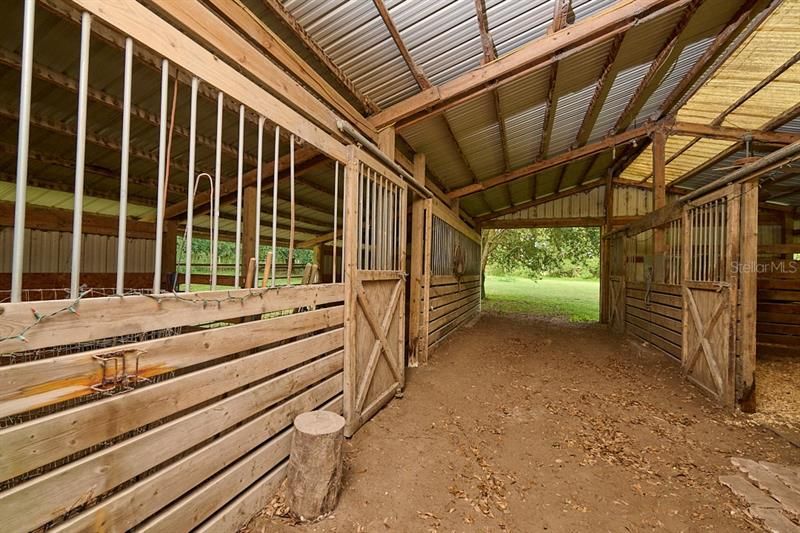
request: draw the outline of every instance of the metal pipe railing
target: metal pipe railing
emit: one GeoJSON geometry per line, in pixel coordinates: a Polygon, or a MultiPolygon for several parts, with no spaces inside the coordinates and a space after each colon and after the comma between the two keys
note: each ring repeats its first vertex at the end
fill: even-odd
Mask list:
{"type": "Polygon", "coordinates": [[[11,280],[11,302],[19,302],[22,298],[22,277],[24,250],[27,189],[28,155],[30,124],[33,46],[34,36],[35,0],[25,0],[24,10],[20,94],[17,164],[15,199],[15,213],[13,233],[11,280]]]}

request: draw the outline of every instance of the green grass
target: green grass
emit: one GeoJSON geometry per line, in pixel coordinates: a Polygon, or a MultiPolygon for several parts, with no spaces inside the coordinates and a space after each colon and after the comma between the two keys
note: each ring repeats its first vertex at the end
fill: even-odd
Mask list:
{"type": "Polygon", "coordinates": [[[486,276],[486,298],[482,304],[484,310],[505,313],[520,313],[562,317],[575,322],[599,321],[599,280],[593,280],[546,278],[536,281],[525,278],[509,276],[486,276]]]}

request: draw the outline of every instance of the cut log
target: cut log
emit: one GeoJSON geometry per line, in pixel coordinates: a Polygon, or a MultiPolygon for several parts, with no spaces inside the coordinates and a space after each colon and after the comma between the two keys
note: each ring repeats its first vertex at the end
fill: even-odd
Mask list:
{"type": "Polygon", "coordinates": [[[340,415],[327,411],[313,411],[298,415],[294,422],[294,432],[287,476],[287,502],[290,509],[299,519],[307,521],[315,520],[333,511],[337,503],[342,476],[342,449],[345,421],[340,415]]]}

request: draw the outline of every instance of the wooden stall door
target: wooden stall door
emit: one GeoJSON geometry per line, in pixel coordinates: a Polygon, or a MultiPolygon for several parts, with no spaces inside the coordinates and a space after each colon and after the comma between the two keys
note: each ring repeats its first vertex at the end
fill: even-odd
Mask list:
{"type": "Polygon", "coordinates": [[[350,436],[401,390],[404,384],[405,302],[406,184],[390,170],[364,152],[354,149],[347,175],[346,261],[347,265],[345,283],[348,296],[346,307],[344,409],[347,424],[345,432],[350,436]]]}
{"type": "Polygon", "coordinates": [[[735,324],[737,277],[734,273],[733,262],[738,256],[739,241],[738,237],[739,221],[738,203],[732,186],[706,197],[687,208],[684,213],[684,227],[683,328],[682,367],[686,376],[724,405],[733,406],[735,393],[735,324]]]}
{"type": "Polygon", "coordinates": [[[625,270],[624,237],[619,236],[612,239],[609,243],[609,280],[608,319],[609,325],[612,331],[619,333],[623,332],[625,328],[626,289],[625,270]]]}

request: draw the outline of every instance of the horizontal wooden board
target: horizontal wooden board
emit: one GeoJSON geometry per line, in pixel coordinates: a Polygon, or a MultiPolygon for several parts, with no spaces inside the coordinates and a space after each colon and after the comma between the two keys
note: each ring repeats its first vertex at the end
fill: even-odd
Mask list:
{"type": "Polygon", "coordinates": [[[470,282],[475,281],[480,281],[480,275],[465,275],[458,278],[452,275],[436,275],[431,277],[430,283],[431,287],[442,285],[454,284],[470,282]]]}
{"type": "MultiPolygon", "coordinates": [[[[682,294],[680,285],[672,285],[660,283],[649,283],[649,289],[651,292],[655,292],[680,296],[682,294]]],[[[644,291],[648,290],[648,284],[644,283],[644,282],[628,281],[626,285],[629,289],[643,290],[644,291]]]]}
{"type": "Polygon", "coordinates": [[[95,350],[19,364],[0,367],[0,416],[6,416],[94,393],[91,386],[101,383],[103,371],[96,358],[119,352],[123,348],[127,362],[133,368],[138,357],[138,375],[148,378],[178,369],[203,363],[224,356],[328,328],[343,325],[343,306],[322,309],[224,327],[217,327],[170,337],[145,341],[124,346],[95,350]]]}
{"type": "Polygon", "coordinates": [[[656,303],[650,303],[649,305],[642,300],[635,298],[628,297],[626,300],[626,304],[639,309],[654,313],[658,315],[663,316],[677,320],[682,320],[682,311],[680,308],[656,303]]]}
{"type": "Polygon", "coordinates": [[[284,345],[138,389],[0,430],[0,479],[8,479],[162,418],[306,361],[321,354],[341,348],[343,344],[343,330],[339,328],[331,331],[284,345]]]}
{"type": "MultiPolygon", "coordinates": [[[[475,295],[453,303],[451,308],[446,312],[437,317],[430,322],[429,331],[434,332],[439,328],[454,320],[463,313],[465,309],[470,309],[478,306],[480,297],[479,295],[475,295]]],[[[438,311],[447,309],[447,306],[436,311],[438,311]]]]}
{"type": "Polygon", "coordinates": [[[647,342],[676,360],[681,360],[681,347],[674,344],[656,335],[651,334],[650,332],[641,328],[637,325],[631,322],[626,322],[627,331],[642,340],[647,342]]]}
{"type": "Polygon", "coordinates": [[[429,292],[430,298],[434,298],[438,296],[442,296],[463,290],[478,288],[479,290],[480,286],[479,281],[472,281],[470,282],[464,282],[460,284],[454,283],[456,284],[443,285],[431,287],[429,292]]]}
{"type": "Polygon", "coordinates": [[[634,325],[651,334],[662,338],[677,346],[682,344],[681,338],[682,336],[674,331],[658,325],[636,316],[631,313],[626,313],[626,322],[634,325]]]}
{"type": "MultiPolygon", "coordinates": [[[[138,524],[201,484],[215,474],[233,463],[239,458],[291,424],[296,415],[313,409],[337,396],[341,403],[342,373],[337,373],[306,391],[273,408],[249,422],[141,481],[123,490],[55,528],[56,532],[89,533],[102,530],[107,533],[123,533],[138,524]]],[[[228,498],[234,495],[226,494],[228,498]]]]}
{"type": "Polygon", "coordinates": [[[436,346],[452,333],[478,315],[480,308],[478,307],[465,307],[462,314],[444,326],[429,335],[429,347],[432,348],[436,346]]]}
{"type": "Polygon", "coordinates": [[[653,292],[652,290],[649,294],[644,290],[634,289],[628,288],[626,292],[627,296],[639,299],[644,301],[648,300],[651,302],[670,306],[678,308],[682,308],[682,297],[667,293],[653,292]]]}
{"type": "Polygon", "coordinates": [[[436,309],[469,296],[472,296],[480,293],[479,287],[456,292],[430,299],[430,309],[436,309]]]}
{"type": "MultiPolygon", "coordinates": [[[[316,306],[343,301],[344,291],[342,283],[273,288],[187,293],[177,295],[106,297],[81,300],[75,307],[77,313],[61,312],[31,328],[25,335],[25,340],[11,339],[0,341],[0,353],[10,353],[182,326],[194,325],[241,317],[273,312],[303,306],[316,306]]],[[[30,302],[0,304],[0,338],[17,334],[36,321],[30,302]]],[[[70,307],[72,300],[36,302],[34,310],[42,316],[70,307]]]]}
{"type": "Polygon", "coordinates": [[[343,357],[340,351],[223,399],[191,413],[26,482],[0,494],[0,515],[5,517],[4,527],[12,531],[26,531],[38,527],[59,516],[79,502],[89,500],[215,435],[224,429],[233,425],[341,370],[343,357]]]}

